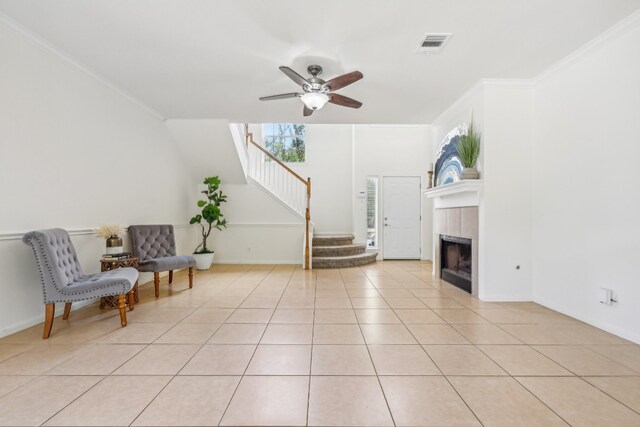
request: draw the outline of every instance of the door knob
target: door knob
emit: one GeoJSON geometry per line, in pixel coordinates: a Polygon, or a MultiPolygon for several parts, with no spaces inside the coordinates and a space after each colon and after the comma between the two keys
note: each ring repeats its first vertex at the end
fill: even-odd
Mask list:
{"type": "Polygon", "coordinates": [[[385,223],[384,222],[384,226],[389,226],[389,224],[385,223]]]}

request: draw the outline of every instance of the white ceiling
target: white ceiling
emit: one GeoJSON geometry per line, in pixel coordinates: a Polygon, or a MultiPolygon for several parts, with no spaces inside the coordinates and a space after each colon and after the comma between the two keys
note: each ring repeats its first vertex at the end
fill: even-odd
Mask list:
{"type": "Polygon", "coordinates": [[[53,44],[107,80],[168,118],[222,118],[240,122],[391,123],[430,123],[480,78],[531,78],[640,8],[640,0],[324,0],[320,1],[284,0],[0,0],[0,9],[18,23],[53,44]],[[302,116],[302,105],[298,99],[258,102],[260,96],[296,91],[297,86],[277,69],[286,64],[302,74],[310,63],[317,63],[325,68],[324,79],[357,69],[364,73],[365,79],[339,91],[364,103],[360,111],[329,105],[306,120],[302,116]],[[454,32],[443,52],[434,56],[414,53],[425,32],[454,32]]]}

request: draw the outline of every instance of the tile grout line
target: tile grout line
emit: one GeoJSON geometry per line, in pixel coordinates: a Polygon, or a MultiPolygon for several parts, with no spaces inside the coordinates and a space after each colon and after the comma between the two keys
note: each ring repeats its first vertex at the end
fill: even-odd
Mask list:
{"type": "MultiPolygon", "coordinates": [[[[180,373],[184,368],[206,344],[207,340],[206,340],[194,353],[185,363],[178,371],[178,372],[171,376],[171,378],[147,404],[134,418],[129,425],[130,426],[134,424],[135,422],[162,392],[180,373]]],[[[150,344],[151,345],[175,327],[192,314],[198,309],[192,311],[192,313],[179,321],[171,328],[164,333],[150,344]]],[[[225,290],[242,277],[242,274],[239,278],[233,281],[228,285],[227,285],[221,290],[225,290]]],[[[224,322],[211,334],[212,337],[224,322]]],[[[197,308],[201,308],[206,302],[200,306],[197,308]]],[[[227,318],[231,316],[235,310],[230,314],[227,318]]],[[[177,345],[175,344],[167,344],[170,345],[177,345]]]]}
{"type": "MultiPolygon", "coordinates": [[[[375,376],[379,386],[392,422],[394,426],[398,426],[396,422],[387,397],[383,387],[370,351],[369,346],[364,335],[361,324],[356,315],[357,324],[359,329],[369,357],[372,366],[374,370],[375,376]]],[[[355,316],[355,308],[353,308],[353,304],[350,297],[349,301],[355,316]]],[[[363,272],[368,281],[369,280],[367,275],[363,272]]],[[[369,281],[370,284],[375,287],[373,283],[369,281]]],[[[344,279],[343,284],[344,286],[344,279]]]]}
{"type": "MultiPolygon", "coordinates": [[[[579,378],[587,385],[599,391],[604,395],[619,403],[633,412],[639,413],[618,400],[597,386],[588,382],[585,378],[590,376],[597,377],[619,377],[630,378],[637,377],[639,374],[631,375],[587,375],[583,376],[577,375],[570,369],[557,362],[533,347],[535,344],[521,343],[519,344],[504,344],[507,345],[517,345],[531,349],[545,358],[567,370],[567,371],[573,375],[552,376],[554,377],[567,378],[579,378]]],[[[75,402],[103,381],[108,377],[115,376],[112,374],[124,365],[144,351],[152,345],[179,345],[179,343],[168,343],[164,344],[156,342],[163,336],[180,324],[193,313],[193,312],[183,318],[174,324],[157,338],[150,343],[145,343],[140,350],[131,356],[108,374],[104,376],[96,383],[82,393],[71,402],[58,411],[44,422],[48,422],[59,413],[75,402]]],[[[384,266],[381,266],[382,274],[376,274],[371,277],[389,277],[399,285],[399,289],[407,290],[412,296],[426,305],[426,309],[433,311],[434,310],[412,291],[424,288],[423,287],[413,288],[409,288],[405,287],[414,285],[408,285],[406,280],[397,279],[393,274],[401,275],[403,274],[402,270],[419,278],[420,282],[427,284],[436,291],[440,292],[444,289],[442,287],[438,288],[431,286],[431,283],[427,282],[426,279],[421,279],[418,273],[410,270],[402,269],[395,270],[395,264],[392,271],[385,272],[384,266]]],[[[510,332],[501,327],[503,325],[508,325],[512,324],[519,325],[551,325],[565,322],[551,322],[549,323],[541,321],[541,319],[536,319],[530,323],[511,323],[499,324],[491,322],[491,320],[484,318],[482,314],[477,311],[482,309],[482,307],[475,306],[463,298],[462,307],[459,309],[465,309],[488,321],[487,324],[497,327],[509,336],[513,336],[510,332]]],[[[235,390],[227,405],[225,411],[220,418],[221,422],[235,394],[240,383],[245,376],[249,365],[255,356],[256,351],[265,334],[267,329],[272,323],[276,310],[278,309],[276,303],[276,308],[274,308],[269,320],[265,327],[261,336],[243,374],[241,375],[235,390]]],[[[255,264],[247,270],[241,270],[241,273],[229,267],[222,271],[233,273],[235,278],[232,282],[226,283],[228,280],[223,280],[226,284],[222,289],[228,289],[239,281],[244,277],[252,272],[256,273],[261,271],[255,264]],[[236,273],[241,275],[235,275],[236,273]]],[[[218,326],[218,328],[212,331],[209,337],[213,336],[220,327],[225,324],[226,320],[234,313],[241,308],[241,306],[258,288],[269,276],[277,270],[277,268],[272,266],[268,273],[260,279],[260,280],[244,298],[240,304],[234,308],[228,318],[218,326]]],[[[589,344],[574,343],[576,344],[539,344],[545,346],[556,346],[560,347],[567,346],[576,346],[590,351],[604,358],[612,361],[622,366],[627,367],[627,365],[618,362],[605,354],[596,351],[588,347],[589,344]]],[[[379,290],[374,284],[373,286],[381,299],[382,298],[389,306],[389,310],[394,313],[394,315],[400,318],[400,322],[417,341],[414,333],[409,330],[408,324],[398,316],[396,310],[402,310],[401,306],[394,308],[389,304],[389,298],[393,299],[396,297],[390,296],[386,297],[380,294],[379,290]]],[[[312,312],[313,316],[311,330],[312,330],[311,353],[311,359],[310,363],[312,363],[314,342],[315,324],[315,318],[318,310],[317,305],[318,295],[318,290],[316,286],[314,289],[314,304],[312,312]]],[[[30,383],[35,379],[41,377],[50,377],[54,375],[47,375],[59,366],[71,360],[75,356],[71,356],[43,373],[38,375],[33,376],[29,375],[32,378],[24,384],[21,384],[16,390],[30,383]]],[[[173,375],[160,375],[163,376],[171,377],[161,390],[154,396],[141,412],[136,417],[132,423],[136,421],[138,418],[157,397],[175,378],[178,374],[173,375]]],[[[480,377],[511,378],[517,381],[522,387],[526,389],[528,393],[532,395],[538,400],[541,400],[507,371],[505,376],[499,375],[488,375],[490,376],[483,375],[480,377]]],[[[364,341],[377,378],[386,402],[386,397],[380,381],[380,376],[378,373],[369,348],[369,344],[364,341]]],[[[345,278],[341,269],[339,270],[342,283],[342,289],[347,290],[347,296],[351,305],[351,310],[355,313],[355,308],[353,307],[352,298],[357,298],[350,295],[346,287],[345,278]]],[[[281,301],[289,287],[295,275],[296,270],[291,270],[285,288],[280,294],[278,301],[278,303],[281,301]]],[[[444,375],[440,369],[427,352],[423,345],[418,342],[419,345],[436,367],[441,374],[449,383],[457,393],[457,390],[453,386],[446,375],[444,375]]],[[[457,302],[460,303],[458,299],[464,297],[453,292],[442,292],[443,298],[448,298],[457,302]]],[[[498,366],[502,367],[479,347],[481,343],[470,342],[469,344],[459,344],[462,345],[472,345],[477,348],[480,352],[498,366]]],[[[311,384],[311,370],[308,376],[310,376],[307,406],[307,424],[309,424],[310,388],[311,384]]],[[[208,343],[205,339],[205,343],[200,346],[191,357],[178,372],[179,373],[200,350],[208,343]]],[[[468,323],[450,323],[449,321],[443,319],[445,324],[451,327],[459,333],[456,327],[458,325],[464,325],[468,323]]],[[[518,377],[548,378],[551,376],[531,375],[522,375],[518,377]]],[[[362,336],[363,334],[362,325],[356,317],[356,322],[358,325],[362,336]]],[[[475,375],[451,375],[451,377],[461,376],[462,377],[479,377],[475,375]]],[[[506,310],[515,312],[516,307],[507,306],[506,310]]],[[[90,345],[104,345],[107,343],[94,342],[90,342],[90,345]]],[[[549,408],[553,413],[562,419],[564,419],[545,404],[542,402],[544,406],[549,408]]],[[[202,307],[207,303],[205,302],[194,308],[194,311],[202,307]]],[[[386,404],[392,418],[393,420],[393,412],[392,414],[388,401],[386,404]]],[[[364,272],[362,268],[357,269],[364,273],[367,280],[370,283],[369,277],[364,272]]],[[[112,343],[119,345],[133,345],[138,343],[126,343],[122,344],[118,343],[112,343]]],[[[9,360],[24,353],[22,351],[6,360],[9,360]]],[[[32,349],[34,345],[30,345],[25,351],[32,349]]],[[[536,315],[540,313],[532,312],[531,315],[536,315]]],[[[14,389],[4,395],[13,393],[14,389]]],[[[610,344],[606,346],[616,346],[616,344],[610,344]]],[[[85,376],[83,375],[67,375],[70,376],[85,376]]],[[[215,297],[209,297],[208,301],[214,298],[215,297]]],[[[87,375],[90,376],[103,376],[101,375],[87,375]]],[[[316,279],[312,283],[317,284],[316,279]]],[[[631,369],[632,373],[637,371],[631,369]]],[[[459,393],[458,394],[463,401],[464,401],[459,393]]],[[[445,346],[450,344],[441,344],[445,346]]],[[[633,346],[631,343],[627,346],[633,346]]],[[[472,325],[475,323],[469,323],[468,324],[472,325]]],[[[517,337],[513,337],[520,341],[517,337]]],[[[409,345],[416,345],[414,344],[406,344],[409,345]]],[[[386,289],[384,287],[379,289],[386,289]]],[[[391,287],[387,289],[394,289],[391,287]]]]}
{"type": "Polygon", "coordinates": [[[306,420],[305,426],[309,426],[310,422],[310,415],[311,393],[312,370],[313,364],[314,341],[315,339],[315,322],[317,299],[317,274],[316,279],[312,281],[314,290],[314,302],[312,322],[312,333],[310,351],[310,358],[309,371],[308,384],[307,405],[306,420]]]}
{"type": "MultiPolygon", "coordinates": [[[[66,405],[52,415],[40,425],[43,426],[61,412],[71,405],[108,378],[116,371],[150,346],[153,342],[151,343],[128,343],[124,345],[144,345],[141,349],[130,357],[125,361],[110,372],[92,386],[90,387],[66,405]]],[[[47,373],[72,359],[74,356],[70,357],[43,374],[39,375],[39,377],[46,376],[47,373]]],[[[102,338],[102,340],[98,342],[93,342],[92,345],[106,345],[99,343],[107,337],[122,330],[122,328],[113,332],[102,338]]],[[[172,381],[170,379],[165,386],[170,382],[172,381]]],[[[134,418],[134,422],[139,415],[134,418]]],[[[151,401],[155,400],[156,395],[151,401]]],[[[124,344],[115,344],[119,346],[124,344]]],[[[84,375],[76,375],[79,376],[86,376],[84,375]]],[[[85,375],[88,376],[95,376],[93,375],[85,375]]]]}
{"type": "MultiPolygon", "coordinates": [[[[553,377],[575,378],[579,378],[591,386],[596,388],[605,394],[629,409],[636,413],[639,413],[625,404],[592,384],[591,384],[583,378],[567,367],[557,362],[535,348],[530,344],[524,342],[514,336],[508,331],[488,319],[484,318],[481,314],[476,312],[466,305],[465,307],[489,322],[489,324],[497,327],[504,332],[522,342],[522,344],[517,344],[529,348],[554,363],[570,372],[573,376],[555,376],[553,377]]],[[[512,375],[508,372],[480,348],[479,345],[470,341],[472,345],[476,347],[481,352],[495,363],[508,374],[509,379],[510,378],[517,382],[522,387],[533,397],[558,417],[569,424],[564,418],[544,402],[536,395],[533,393],[525,386],[521,383],[512,375]]],[[[520,377],[549,378],[549,376],[532,375],[530,376],[518,376],[520,377]]],[[[591,350],[583,344],[575,344],[588,350],[591,350]]],[[[445,319],[445,322],[457,330],[454,323],[453,325],[445,319]]],[[[523,323],[528,324],[544,325],[546,323],[523,323]]],[[[621,364],[612,359],[608,359],[615,363],[621,364]]],[[[449,297],[459,303],[461,303],[453,297],[449,297]]],[[[572,344],[563,344],[559,346],[567,346],[572,344]]],[[[506,378],[506,376],[495,376],[499,378],[502,377],[506,378]]],[[[511,308],[506,308],[512,312],[511,308]]],[[[460,396],[464,400],[464,399],[460,396]]]]}
{"type": "Polygon", "coordinates": [[[640,412],[632,408],[623,402],[619,400],[605,391],[601,389],[597,386],[593,384],[592,384],[583,377],[582,376],[578,376],[581,380],[588,384],[589,386],[594,387],[599,391],[601,392],[615,401],[626,407],[636,414],[640,415],[640,412]]]}
{"type": "MultiPolygon", "coordinates": [[[[201,345],[185,363],[169,380],[142,409],[133,419],[129,424],[131,427],[136,421],[146,410],[155,400],[173,381],[179,374],[182,370],[195,356],[202,348],[206,343],[205,339],[205,343],[201,345]]],[[[204,305],[206,302],[198,307],[189,314],[179,321],[172,327],[162,334],[146,347],[146,348],[154,343],[163,336],[179,324],[204,305]]],[[[230,286],[233,282],[230,284],[225,286],[223,290],[230,286]]],[[[212,335],[216,332],[214,331],[211,335],[212,335]]],[[[219,329],[219,327],[215,330],[219,329]]]]}
{"type": "MultiPolygon", "coordinates": [[[[267,330],[274,315],[278,305],[283,297],[284,291],[283,291],[280,296],[279,300],[270,317],[269,322],[265,326],[260,338],[255,346],[254,350],[251,356],[248,361],[246,366],[243,372],[240,376],[240,378],[223,412],[220,417],[218,424],[219,427],[221,425],[228,410],[239,388],[254,357],[260,343],[265,335],[267,330]]],[[[229,317],[239,309],[242,304],[269,275],[268,273],[249,294],[244,298],[242,303],[233,311],[229,317]]],[[[287,282],[287,288],[288,285],[295,270],[291,270],[291,274],[287,282]]],[[[272,272],[275,267],[269,271],[272,272]]]]}
{"type": "MultiPolygon", "coordinates": [[[[550,407],[543,402],[538,396],[536,396],[528,389],[513,377],[506,369],[501,366],[480,348],[479,345],[469,340],[469,342],[483,354],[491,360],[505,372],[509,376],[496,376],[499,378],[510,378],[515,381],[529,393],[538,401],[543,405],[548,408],[551,412],[570,425],[566,420],[557,413],[550,407]]],[[[447,381],[474,414],[478,420],[482,424],[478,416],[471,408],[466,401],[460,394],[456,388],[452,384],[447,376],[445,376],[447,381]]],[[[481,315],[472,310],[471,310],[479,316],[488,321],[490,325],[496,326],[495,324],[481,315]]],[[[445,319],[445,322],[455,329],[455,325],[450,323],[445,319]]],[[[513,337],[509,332],[501,328],[498,328],[509,335],[513,337]]],[[[514,337],[519,341],[521,341],[516,337],[514,337]]],[[[529,345],[522,343],[526,346],[529,345]]],[[[454,298],[455,301],[459,302],[454,298]]]]}
{"type": "MultiPolygon", "coordinates": [[[[394,309],[388,302],[384,296],[382,297],[385,301],[389,307],[400,321],[402,325],[406,328],[409,333],[427,356],[442,375],[442,376],[452,389],[473,415],[482,427],[484,425],[478,416],[460,394],[440,368],[429,354],[424,347],[410,329],[406,325],[400,316],[398,316],[394,309]]],[[[441,319],[444,321],[450,326],[452,325],[445,319],[441,319]]],[[[435,311],[436,316],[440,317],[435,311]]],[[[425,305],[425,307],[430,308],[425,305]]]]}
{"type": "MultiPolygon", "coordinates": [[[[547,404],[539,397],[532,392],[523,384],[519,381],[504,368],[500,366],[508,375],[508,377],[517,383],[523,388],[532,396],[545,407],[547,408],[554,414],[569,425],[571,425],[568,421],[547,404]]],[[[479,351],[494,362],[494,363],[498,364],[491,356],[485,353],[478,345],[474,344],[479,351]]],[[[575,374],[571,371],[567,369],[573,376],[567,376],[567,378],[574,378],[575,374]]],[[[544,378],[544,376],[535,375],[530,377],[539,378],[544,378]]],[[[522,345],[530,348],[534,351],[537,351],[527,344],[522,345]]],[[[546,358],[555,363],[557,363],[549,358],[546,358]]],[[[566,369],[563,365],[558,364],[558,365],[566,369]]]]}

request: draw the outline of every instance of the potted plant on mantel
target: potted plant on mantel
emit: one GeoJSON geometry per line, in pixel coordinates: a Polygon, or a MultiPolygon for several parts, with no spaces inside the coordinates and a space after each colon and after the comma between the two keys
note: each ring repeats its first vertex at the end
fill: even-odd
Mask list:
{"type": "Polygon", "coordinates": [[[202,192],[205,196],[207,200],[199,200],[196,205],[202,209],[201,213],[196,215],[190,219],[190,224],[199,224],[201,227],[202,241],[194,251],[195,256],[198,270],[206,270],[210,268],[214,258],[214,251],[210,250],[207,245],[207,240],[214,228],[220,230],[224,227],[226,228],[227,221],[224,219],[220,209],[220,204],[227,201],[226,197],[219,188],[221,181],[218,176],[210,177],[204,179],[204,183],[208,188],[202,192]]]}
{"type": "Polygon", "coordinates": [[[463,166],[463,169],[461,173],[461,179],[479,179],[479,174],[475,167],[479,155],[481,138],[479,133],[475,131],[473,121],[472,119],[466,134],[460,136],[457,146],[458,153],[463,166]]]}

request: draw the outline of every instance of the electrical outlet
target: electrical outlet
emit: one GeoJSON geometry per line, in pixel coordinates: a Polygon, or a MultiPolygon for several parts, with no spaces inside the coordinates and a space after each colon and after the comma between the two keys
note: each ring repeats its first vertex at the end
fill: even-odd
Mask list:
{"type": "Polygon", "coordinates": [[[600,288],[599,293],[599,299],[600,303],[608,305],[610,305],[615,302],[618,302],[614,298],[613,292],[611,289],[605,288],[600,288]]]}

